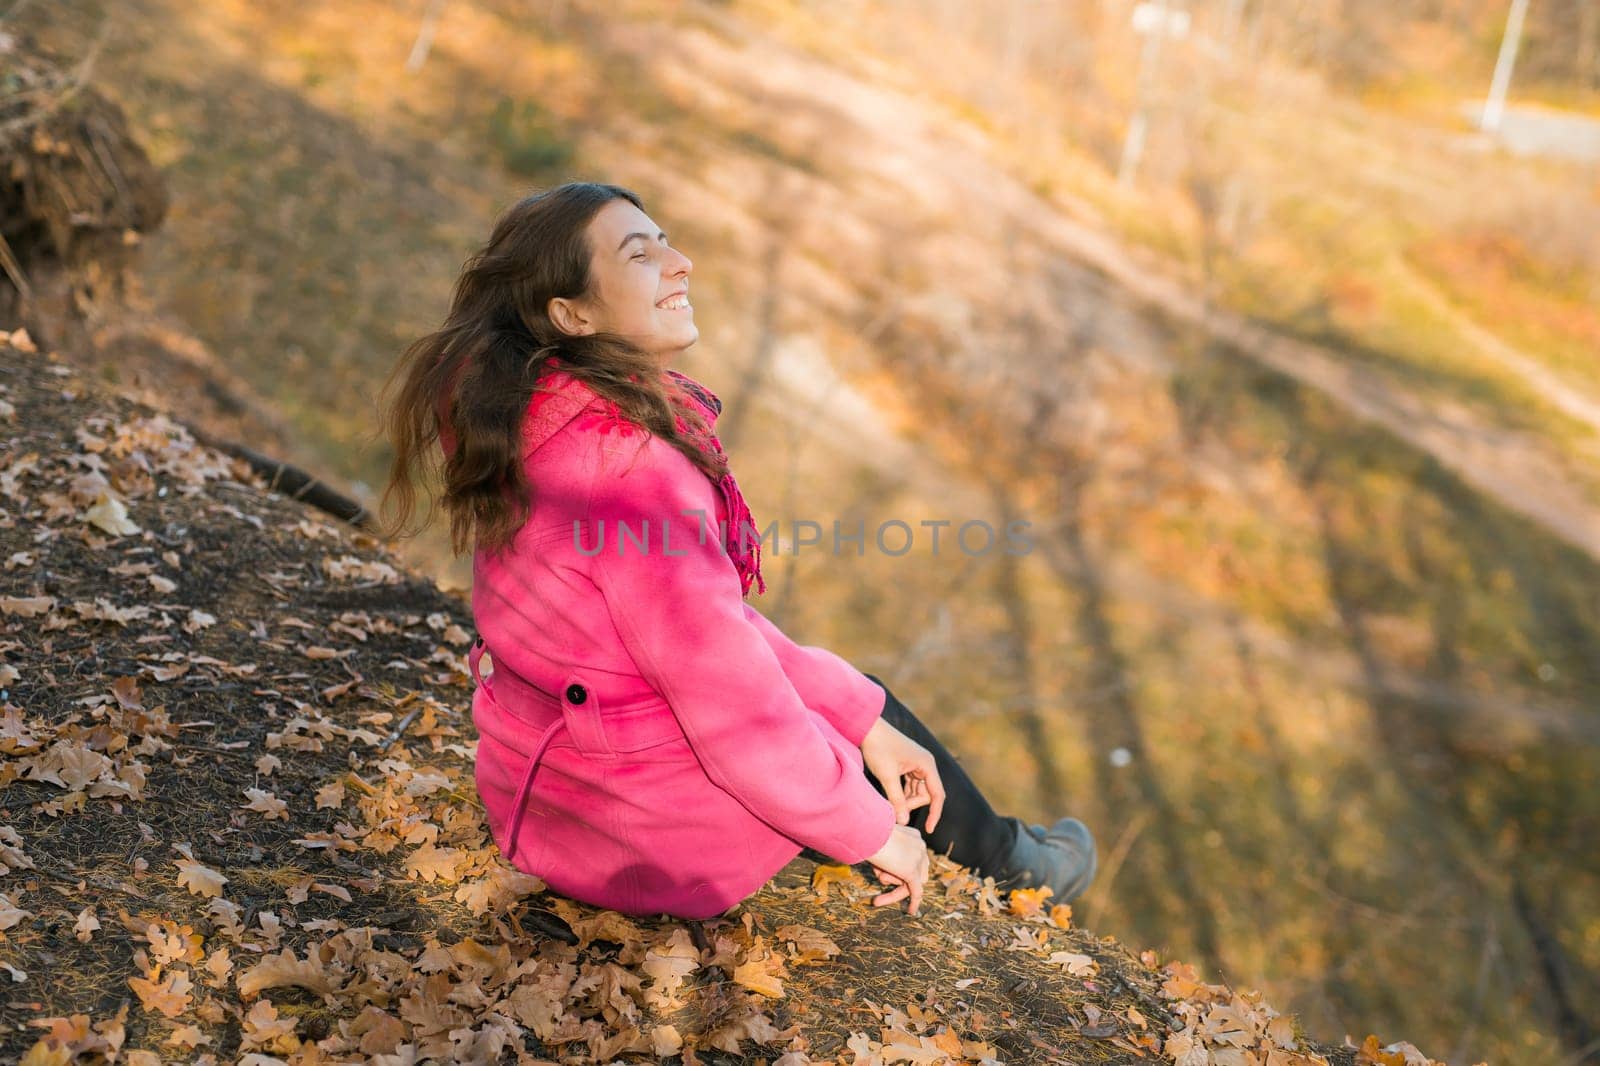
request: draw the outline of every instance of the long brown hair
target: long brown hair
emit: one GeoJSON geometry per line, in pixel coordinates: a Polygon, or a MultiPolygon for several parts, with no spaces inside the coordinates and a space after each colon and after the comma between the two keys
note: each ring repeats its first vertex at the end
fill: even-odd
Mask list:
{"type": "Polygon", "coordinates": [[[398,392],[380,417],[394,454],[379,514],[394,500],[396,515],[378,526],[384,537],[409,536],[429,524],[433,507],[413,526],[420,475],[438,478],[443,487],[439,499],[450,514],[452,552],[459,556],[473,545],[493,553],[508,545],[532,512],[532,490],[521,464],[522,417],[552,359],[615,406],[625,418],[676,447],[715,481],[727,472],[726,459],[706,450],[677,428],[680,416],[695,434],[709,431],[693,404],[676,404],[657,358],[613,332],[574,336],[561,332],[546,315],[549,300],[591,295],[589,222],[607,202],[621,197],[644,209],[634,192],[612,184],[572,182],[529,195],[506,210],[496,222],[485,246],[466,261],[443,326],[407,346],[382,390],[386,397],[398,382],[398,392]],[[456,438],[448,456],[438,447],[442,429],[456,438]]]}

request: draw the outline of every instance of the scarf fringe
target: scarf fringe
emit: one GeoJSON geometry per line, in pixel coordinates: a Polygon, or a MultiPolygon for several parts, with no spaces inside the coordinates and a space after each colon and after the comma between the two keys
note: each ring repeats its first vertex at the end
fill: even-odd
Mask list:
{"type": "Polygon", "coordinates": [[[723,539],[740,574],[743,592],[747,594],[754,582],[758,587],[758,594],[765,594],[766,586],[760,570],[761,534],[730,472],[723,476],[719,484],[727,504],[730,529],[723,539]],[[754,531],[754,540],[746,538],[746,531],[754,531]]]}

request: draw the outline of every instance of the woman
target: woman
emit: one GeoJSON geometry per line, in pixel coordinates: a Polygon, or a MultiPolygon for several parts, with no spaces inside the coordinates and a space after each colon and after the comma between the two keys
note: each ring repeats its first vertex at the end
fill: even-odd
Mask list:
{"type": "Polygon", "coordinates": [[[471,654],[474,720],[480,735],[474,774],[493,838],[508,861],[570,897],[628,913],[708,918],[739,904],[804,848],[844,863],[869,862],[886,889],[873,902],[919,908],[932,847],[1009,887],[1051,886],[1058,900],[1081,894],[1095,871],[1094,843],[1082,823],[1066,817],[1048,830],[997,816],[955,760],[883,683],[823,648],[796,644],[743,599],[753,584],[762,592],[759,537],[713,430],[719,398],[669,364],[699,338],[688,296],[691,261],[671,246],[633,193],[612,184],[571,183],[522,199],[499,219],[485,248],[465,265],[444,327],[411,345],[395,372],[400,389],[386,417],[396,456],[384,503],[399,499],[390,534],[404,534],[414,506],[413,471],[440,449],[445,502],[457,554],[474,545],[472,607],[480,637],[471,654]],[[495,667],[485,678],[478,663],[487,649],[495,667]]]}

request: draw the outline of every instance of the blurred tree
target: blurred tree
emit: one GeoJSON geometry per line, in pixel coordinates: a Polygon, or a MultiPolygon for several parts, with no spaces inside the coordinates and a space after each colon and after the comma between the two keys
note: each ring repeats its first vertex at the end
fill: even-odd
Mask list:
{"type": "Polygon", "coordinates": [[[1576,0],[1577,11],[1576,75],[1580,88],[1585,91],[1600,88],[1600,32],[1600,0],[1576,0]]]}
{"type": "Polygon", "coordinates": [[[534,100],[513,101],[510,97],[502,97],[496,105],[489,122],[489,140],[501,154],[503,162],[514,173],[531,176],[545,175],[559,170],[570,162],[574,154],[574,147],[551,115],[534,100]]]}

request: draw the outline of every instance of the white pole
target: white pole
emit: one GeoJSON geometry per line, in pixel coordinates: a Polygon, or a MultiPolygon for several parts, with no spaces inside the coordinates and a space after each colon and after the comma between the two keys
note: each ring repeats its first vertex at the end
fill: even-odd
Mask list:
{"type": "Polygon", "coordinates": [[[1237,43],[1240,27],[1242,11],[1244,0],[1227,0],[1226,6],[1221,22],[1221,28],[1219,36],[1224,53],[1231,54],[1237,43]]]}
{"type": "Polygon", "coordinates": [[[1497,130],[1503,115],[1505,102],[1517,51],[1528,0],[1512,0],[1511,6],[1489,93],[1479,126],[1486,131],[1497,130]]]}
{"type": "Polygon", "coordinates": [[[420,25],[419,31],[404,68],[410,73],[420,70],[428,56],[445,0],[430,0],[420,25]]]}
{"type": "Polygon", "coordinates": [[[1136,79],[1136,101],[1135,110],[1126,133],[1116,181],[1119,187],[1127,188],[1130,184],[1143,152],[1148,122],[1147,113],[1147,99],[1148,85],[1154,74],[1160,53],[1161,39],[1166,33],[1167,8],[1165,0],[1154,0],[1155,18],[1141,50],[1140,61],[1136,79]]]}

